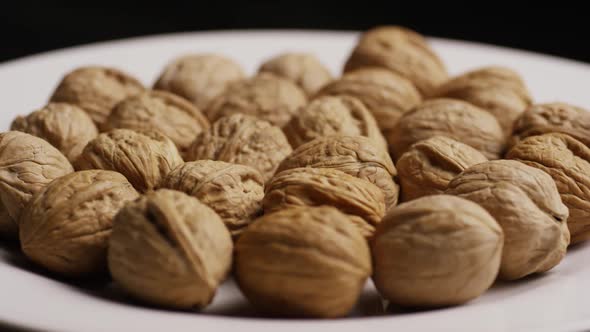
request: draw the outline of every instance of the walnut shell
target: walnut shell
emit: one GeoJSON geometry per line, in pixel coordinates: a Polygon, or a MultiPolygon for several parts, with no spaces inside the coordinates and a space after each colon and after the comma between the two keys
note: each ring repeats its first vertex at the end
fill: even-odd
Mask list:
{"type": "Polygon", "coordinates": [[[240,289],[255,307],[268,313],[289,316],[334,317],[344,316],[349,312],[357,301],[367,278],[372,273],[369,246],[351,222],[350,217],[331,207],[293,207],[263,216],[248,227],[236,243],[236,256],[235,273],[240,289]]]}
{"type": "Polygon", "coordinates": [[[98,130],[92,120],[84,110],[75,105],[64,103],[50,103],[44,107],[25,116],[19,116],[11,123],[11,130],[20,131],[42,138],[51,144],[59,150],[67,157],[70,162],[74,162],[79,156],[87,143],[98,135],[98,130]]]}
{"type": "Polygon", "coordinates": [[[188,162],[170,172],[162,182],[161,187],[182,191],[196,198],[213,209],[218,214],[233,236],[237,236],[254,219],[262,214],[262,201],[264,194],[264,184],[263,179],[259,172],[253,168],[247,166],[228,163],[221,161],[200,160],[192,162],[188,162]]]}
{"type": "Polygon", "coordinates": [[[53,272],[70,277],[94,276],[98,273],[106,272],[106,259],[108,242],[115,214],[126,202],[137,198],[138,194],[124,176],[116,172],[99,170],[89,170],[68,174],[52,182],[33,197],[20,219],[20,238],[22,250],[31,260],[53,272]]]}
{"type": "Polygon", "coordinates": [[[280,127],[284,126],[299,109],[307,104],[307,100],[305,94],[299,87],[290,81],[273,75],[266,74],[262,74],[247,80],[236,82],[228,86],[224,92],[213,100],[208,106],[205,113],[212,122],[217,120],[222,117],[240,113],[257,117],[262,120],[266,120],[272,124],[280,127]]]}
{"type": "Polygon", "coordinates": [[[138,191],[143,192],[156,188],[164,177],[173,169],[182,164],[183,160],[173,142],[165,136],[157,132],[138,132],[126,129],[117,129],[101,134],[87,145],[75,165],[78,170],[91,169],[101,169],[117,171],[124,175],[138,191]]]}
{"type": "Polygon", "coordinates": [[[504,247],[499,277],[510,280],[521,278],[530,274],[548,271],[559,263],[565,255],[570,239],[570,234],[567,227],[568,210],[561,200],[555,183],[547,173],[514,160],[496,160],[477,164],[467,169],[452,180],[446,193],[468,199],[479,204],[493,216],[503,229],[505,236],[504,247]]]}
{"type": "Polygon", "coordinates": [[[230,83],[244,79],[246,76],[241,66],[232,60],[223,56],[212,54],[194,54],[182,56],[176,59],[171,62],[166,66],[154,85],[154,89],[165,90],[185,98],[195,104],[199,109],[204,110],[212,99],[221,94],[230,83]]]}
{"type": "Polygon", "coordinates": [[[216,213],[195,198],[174,190],[161,189],[147,194],[139,199],[124,206],[116,216],[108,251],[108,265],[114,280],[133,296],[148,303],[174,308],[201,308],[210,303],[219,285],[225,278],[231,268],[233,244],[229,233],[216,213]]]}
{"type": "Polygon", "coordinates": [[[344,66],[344,72],[366,67],[381,67],[392,71],[412,81],[424,96],[428,96],[436,87],[446,81],[448,77],[444,64],[427,43],[423,36],[411,30],[397,26],[383,26],[374,28],[363,33],[344,66]]]}
{"type": "Polygon", "coordinates": [[[135,78],[123,72],[113,68],[94,66],[77,68],[66,75],[59,84],[53,94],[50,98],[50,102],[62,102],[74,104],[85,110],[93,120],[100,130],[115,104],[127,97],[140,93],[144,90],[143,85],[135,78]]]}
{"type": "Polygon", "coordinates": [[[432,97],[442,97],[460,99],[466,101],[487,111],[494,115],[507,136],[511,134],[514,122],[525,110],[532,102],[532,98],[524,82],[518,73],[508,68],[496,66],[485,67],[462,74],[448,81],[436,89],[432,97]]]}
{"type": "Polygon", "coordinates": [[[276,169],[281,161],[293,151],[280,127],[276,127],[265,121],[241,114],[236,114],[222,118],[215,122],[209,130],[199,135],[192,144],[187,154],[187,160],[211,159],[250,166],[258,170],[262,175],[266,183],[274,174],[276,169]]]}
{"type": "Polygon", "coordinates": [[[32,135],[16,131],[0,133],[0,232],[9,237],[17,236],[18,223],[21,213],[33,195],[39,191],[54,179],[73,172],[73,168],[64,155],[54,147],[44,140],[32,135]]]}
{"type": "Polygon", "coordinates": [[[344,74],[341,78],[330,83],[325,86],[318,92],[317,96],[332,95],[342,95],[354,97],[362,101],[375,118],[379,127],[384,135],[387,137],[395,126],[403,113],[417,106],[422,100],[418,91],[412,83],[403,77],[386,70],[378,68],[364,68],[344,74]]]}
{"type": "Polygon", "coordinates": [[[270,73],[291,80],[296,84],[309,96],[313,95],[320,88],[333,79],[332,75],[328,69],[323,65],[315,55],[306,53],[285,53],[274,57],[264,62],[259,69],[259,73],[270,73]]]}
{"type": "Polygon", "coordinates": [[[542,170],[549,174],[555,182],[563,203],[569,208],[569,216],[567,223],[571,236],[571,244],[590,239],[590,149],[580,142],[568,135],[556,133],[543,134],[545,135],[528,137],[521,141],[507,153],[507,158],[520,161],[528,165],[542,170]]]}
{"type": "Polygon", "coordinates": [[[446,136],[468,145],[478,150],[489,159],[498,159],[502,155],[505,144],[505,137],[500,126],[495,118],[489,113],[466,102],[452,99],[433,99],[425,102],[403,116],[387,138],[390,148],[390,152],[396,160],[416,142],[435,136],[446,136]]]}
{"type": "Polygon", "coordinates": [[[295,116],[291,120],[283,129],[292,147],[295,148],[318,137],[338,135],[351,136],[365,136],[372,140],[377,146],[387,151],[387,144],[374,118],[364,105],[358,99],[348,96],[324,96],[314,100],[303,109],[295,116]]]}
{"type": "Polygon", "coordinates": [[[377,228],[372,244],[374,274],[373,279],[378,290],[385,299],[402,306],[421,307],[445,306],[460,304],[478,297],[492,285],[498,273],[502,256],[503,238],[502,229],[490,214],[477,204],[461,198],[445,195],[435,195],[417,199],[400,205],[391,210],[377,228]]]}
{"type": "Polygon", "coordinates": [[[383,194],[379,188],[373,184],[335,169],[327,168],[310,168],[306,167],[287,170],[279,173],[268,183],[263,201],[264,212],[267,213],[295,206],[315,206],[328,205],[336,207],[341,211],[350,215],[362,234],[367,237],[371,236],[374,231],[374,227],[380,222],[385,213],[385,204],[383,194]]]}
{"type": "Polygon", "coordinates": [[[205,116],[192,104],[180,97],[164,91],[149,91],[142,94],[130,97],[124,100],[115,106],[104,127],[109,130],[120,128],[129,129],[139,131],[158,131],[171,139],[176,145],[181,154],[184,154],[192,142],[198,134],[209,128],[209,123],[205,116]]]}
{"type": "Polygon", "coordinates": [[[435,136],[428,139],[418,142],[411,146],[409,150],[402,155],[396,164],[400,180],[401,194],[402,201],[409,201],[424,196],[439,194],[443,193],[452,179],[468,167],[488,160],[482,153],[467,145],[447,137],[441,136],[435,136]]]}
{"type": "Polygon", "coordinates": [[[397,176],[397,171],[390,157],[387,152],[376,147],[368,138],[359,136],[331,136],[316,139],[297,148],[278,166],[277,173],[285,170],[302,167],[323,168],[335,169],[372,183],[381,189],[385,199],[386,209],[396,204],[398,199],[399,187],[394,180],[397,176]]]}

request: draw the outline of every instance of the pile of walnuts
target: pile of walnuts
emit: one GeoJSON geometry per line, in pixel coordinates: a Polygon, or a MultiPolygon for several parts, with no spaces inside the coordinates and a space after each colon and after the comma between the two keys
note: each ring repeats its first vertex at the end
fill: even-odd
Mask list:
{"type": "Polygon", "coordinates": [[[504,67],[484,67],[450,78],[441,60],[422,36],[405,28],[388,26],[365,31],[350,55],[340,78],[335,78],[315,56],[301,53],[286,53],[264,62],[255,76],[247,77],[239,64],[213,53],[182,56],[166,66],[151,90],[123,71],[102,67],[81,67],[64,76],[45,107],[14,120],[9,131],[0,134],[0,232],[5,240],[18,240],[23,253],[32,261],[56,274],[70,278],[96,277],[107,273],[131,296],[147,303],[172,308],[202,308],[211,302],[220,284],[232,273],[245,297],[260,311],[278,316],[338,317],[347,315],[355,304],[369,277],[383,298],[397,305],[411,307],[438,307],[464,303],[481,295],[498,279],[513,280],[552,269],[565,257],[568,246],[590,239],[590,112],[565,103],[535,104],[519,74],[504,67]]]}

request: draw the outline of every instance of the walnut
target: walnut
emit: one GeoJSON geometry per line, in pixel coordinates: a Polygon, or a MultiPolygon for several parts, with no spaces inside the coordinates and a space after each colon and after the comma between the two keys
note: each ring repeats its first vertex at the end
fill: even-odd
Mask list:
{"type": "Polygon", "coordinates": [[[467,145],[447,137],[441,136],[435,136],[428,139],[418,142],[411,146],[409,150],[402,155],[396,164],[399,175],[402,201],[409,201],[424,196],[439,194],[443,193],[452,179],[468,167],[488,160],[482,153],[467,145]]]}
{"type": "Polygon", "coordinates": [[[397,171],[390,157],[387,152],[376,147],[368,138],[359,136],[331,136],[316,139],[300,146],[279,165],[277,173],[285,170],[302,167],[325,168],[335,169],[356,177],[370,182],[380,188],[385,198],[386,208],[396,205],[398,199],[399,187],[394,180],[397,176],[397,171]]]}
{"type": "Polygon", "coordinates": [[[258,170],[262,175],[265,182],[273,176],[280,162],[291,153],[292,149],[280,128],[276,127],[265,121],[241,114],[237,114],[222,118],[215,122],[209,130],[199,135],[192,144],[187,155],[187,160],[211,159],[250,166],[258,170]]]}
{"type": "Polygon", "coordinates": [[[94,169],[100,169],[117,171],[124,175],[138,191],[145,192],[158,186],[161,181],[170,171],[184,162],[173,142],[165,136],[157,132],[138,132],[126,129],[115,129],[101,134],[87,145],[75,165],[77,170],[94,169]]]}
{"type": "Polygon", "coordinates": [[[570,234],[567,227],[568,210],[561,200],[555,183],[547,173],[514,160],[496,160],[477,164],[467,169],[452,180],[446,193],[468,199],[479,204],[493,216],[503,229],[505,236],[504,247],[499,277],[510,280],[521,278],[530,274],[548,271],[559,263],[565,255],[570,239],[570,234]]]}
{"type": "Polygon", "coordinates": [[[87,143],[98,135],[98,131],[92,120],[84,110],[75,105],[64,103],[50,103],[44,107],[25,116],[18,116],[12,123],[11,130],[21,131],[44,139],[58,149],[67,157],[70,162],[74,162],[79,156],[87,143]]]}
{"type": "Polygon", "coordinates": [[[569,210],[569,216],[567,223],[571,236],[571,244],[590,239],[590,149],[582,143],[568,135],[556,133],[543,134],[545,135],[528,137],[521,141],[507,153],[507,159],[514,159],[544,171],[552,177],[556,184],[562,200],[569,210]]]}
{"type": "Polygon", "coordinates": [[[382,67],[397,73],[413,82],[424,96],[428,96],[436,87],[447,80],[448,75],[443,63],[421,35],[408,29],[396,26],[380,26],[367,31],[362,35],[343,68],[345,72],[365,67],[382,67]]]}
{"type": "Polygon", "coordinates": [[[137,198],[138,194],[124,176],[116,172],[99,170],[89,170],[68,174],[52,182],[34,196],[22,215],[20,221],[20,238],[22,250],[31,260],[53,272],[69,277],[94,276],[98,273],[106,272],[106,260],[108,239],[111,233],[114,215],[126,202],[137,198]]]}
{"type": "Polygon", "coordinates": [[[229,233],[216,213],[211,209],[194,198],[178,191],[162,189],[147,194],[139,199],[124,206],[116,216],[108,251],[108,265],[114,280],[133,296],[148,303],[175,308],[200,308],[210,303],[218,286],[225,278],[231,268],[233,244],[229,233]]]}
{"type": "Polygon", "coordinates": [[[284,53],[268,60],[261,65],[259,69],[259,73],[271,73],[284,78],[291,80],[295,83],[309,96],[313,95],[317,90],[333,79],[332,75],[328,69],[323,65],[315,55],[306,53],[284,53]]]}
{"type": "Polygon", "coordinates": [[[527,109],[517,120],[514,125],[513,136],[509,142],[509,146],[514,146],[521,140],[527,137],[546,133],[555,132],[567,134],[583,143],[587,146],[590,146],[590,114],[586,109],[563,103],[550,103],[534,105],[527,109]]]}
{"type": "Polygon", "coordinates": [[[384,69],[374,68],[364,68],[344,74],[341,78],[330,83],[325,86],[318,92],[318,96],[329,95],[344,95],[354,97],[362,101],[375,118],[379,127],[386,138],[395,126],[403,113],[415,107],[422,101],[419,92],[411,82],[400,76],[384,69]]]}
{"type": "Polygon", "coordinates": [[[236,236],[255,218],[262,214],[262,201],[264,194],[264,184],[263,179],[259,172],[253,168],[247,166],[228,163],[221,161],[199,160],[192,162],[188,162],[170,172],[162,182],[161,187],[182,191],[198,199],[203,203],[211,207],[221,218],[232,234],[236,236]]]}
{"type": "Polygon", "coordinates": [[[313,206],[328,205],[336,207],[341,211],[350,215],[352,220],[364,236],[369,237],[373,234],[374,228],[381,220],[385,213],[385,203],[383,194],[377,186],[369,182],[350,175],[336,169],[326,168],[311,168],[305,167],[287,170],[279,173],[268,183],[263,201],[264,212],[267,213],[295,206],[313,206]]]}
{"type": "Polygon", "coordinates": [[[378,290],[385,299],[402,306],[419,307],[435,307],[461,304],[477,297],[487,290],[493,283],[499,271],[504,239],[502,229],[490,214],[480,206],[464,199],[446,195],[435,195],[417,199],[400,205],[390,211],[378,227],[372,242],[374,273],[373,279],[378,290]]]}
{"type": "Polygon", "coordinates": [[[245,74],[241,66],[232,60],[223,56],[212,54],[194,54],[180,57],[169,63],[164,69],[154,86],[155,89],[165,90],[171,92],[187,99],[196,105],[199,109],[204,110],[212,99],[221,94],[230,83],[241,80],[245,78],[245,74]]]}
{"type": "Polygon", "coordinates": [[[205,111],[207,116],[211,121],[215,121],[222,117],[239,113],[254,116],[267,121],[274,125],[281,127],[285,125],[297,111],[307,103],[306,96],[302,90],[289,80],[268,74],[262,74],[250,79],[234,83],[228,86],[225,91],[211,102],[205,111]]]}
{"type": "Polygon", "coordinates": [[[500,126],[495,118],[491,114],[463,101],[451,99],[433,99],[425,102],[403,116],[387,138],[390,147],[390,151],[396,160],[409,149],[411,145],[419,141],[435,136],[446,136],[468,145],[478,150],[489,159],[498,159],[503,153],[505,142],[505,137],[500,126]]]}
{"type": "Polygon", "coordinates": [[[337,317],[346,315],[357,301],[364,285],[372,270],[369,249],[366,242],[353,225],[349,217],[332,207],[293,207],[263,216],[248,227],[236,243],[236,254],[235,275],[240,288],[251,303],[259,309],[272,314],[292,316],[337,317]]]}
{"type": "Polygon", "coordinates": [[[150,91],[139,95],[130,97],[116,105],[106,122],[105,127],[109,130],[118,128],[122,128],[141,131],[148,131],[153,130],[158,131],[168,137],[175,143],[181,154],[184,154],[197,135],[203,131],[209,129],[209,123],[205,116],[192,104],[180,97],[164,91],[150,91]]]}
{"type": "Polygon", "coordinates": [[[0,230],[5,236],[12,237],[17,236],[18,222],[21,214],[31,197],[53,180],[69,173],[73,172],[73,168],[64,155],[58,150],[43,139],[24,133],[16,131],[0,133],[0,230]]]}
{"type": "Polygon", "coordinates": [[[116,103],[132,95],[138,94],[144,90],[143,85],[136,79],[129,75],[114,68],[92,66],[90,67],[81,67],[67,74],[59,84],[50,99],[51,102],[62,102],[74,104],[80,107],[86,111],[100,129],[116,103]]]}
{"type": "Polygon", "coordinates": [[[374,118],[364,105],[358,99],[348,96],[324,96],[314,100],[296,115],[291,120],[283,129],[292,147],[296,148],[301,145],[318,137],[338,135],[351,136],[365,136],[372,140],[376,146],[387,150],[387,144],[374,118]]]}
{"type": "Polygon", "coordinates": [[[450,80],[436,89],[432,96],[460,99],[466,101],[487,111],[494,115],[507,136],[511,134],[514,122],[525,110],[532,103],[532,99],[524,82],[518,74],[509,68],[501,67],[486,67],[465,73],[450,80]]]}

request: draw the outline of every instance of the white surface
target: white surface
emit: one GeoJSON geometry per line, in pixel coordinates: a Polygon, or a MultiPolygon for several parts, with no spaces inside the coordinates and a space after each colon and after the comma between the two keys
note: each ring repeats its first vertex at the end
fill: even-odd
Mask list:
{"type": "MultiPolygon", "coordinates": [[[[122,302],[117,292],[96,290],[97,286],[75,287],[32,271],[13,250],[0,249],[0,321],[14,325],[50,331],[229,331],[284,332],[300,330],[313,331],[495,331],[577,331],[590,328],[590,245],[575,247],[557,268],[547,274],[518,282],[496,285],[482,297],[464,306],[414,313],[380,312],[381,304],[372,287],[368,287],[355,314],[370,313],[373,317],[330,320],[290,320],[235,317],[248,314],[247,306],[233,283],[224,284],[213,304],[205,313],[175,312],[143,307],[136,304],[122,302]],[[220,314],[228,314],[234,317],[224,317],[220,314]]],[[[18,114],[25,114],[43,105],[54,87],[64,73],[78,66],[91,64],[110,65],[126,70],[150,85],[164,65],[175,56],[191,52],[216,52],[235,58],[252,73],[261,61],[279,52],[293,50],[314,52],[337,74],[356,37],[351,33],[276,31],[272,32],[223,32],[178,34],[104,43],[58,51],[0,64],[0,125],[2,130],[7,129],[11,120],[18,114]]],[[[453,74],[483,65],[498,64],[515,68],[523,75],[538,102],[563,101],[590,108],[590,66],[556,58],[502,48],[462,42],[433,39],[433,44],[453,74]]]]}

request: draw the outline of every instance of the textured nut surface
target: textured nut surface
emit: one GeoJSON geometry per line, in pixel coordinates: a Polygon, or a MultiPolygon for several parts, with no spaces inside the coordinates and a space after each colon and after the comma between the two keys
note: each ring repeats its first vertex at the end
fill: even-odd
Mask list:
{"type": "Polygon", "coordinates": [[[223,280],[231,268],[233,244],[229,233],[215,212],[195,198],[174,190],[161,189],[147,194],[138,200],[126,204],[116,216],[108,251],[108,265],[113,278],[127,291],[135,297],[152,304],[175,308],[200,308],[210,303],[218,286],[223,280]]]}
{"type": "Polygon", "coordinates": [[[59,84],[50,99],[51,102],[62,102],[74,104],[79,106],[87,112],[100,130],[110,113],[113,106],[120,101],[132,95],[138,94],[144,90],[143,85],[136,79],[129,75],[114,68],[92,66],[90,67],[82,67],[74,70],[66,75],[59,84]]]}
{"type": "Polygon", "coordinates": [[[228,163],[221,161],[200,160],[192,162],[188,162],[170,172],[162,182],[161,187],[182,191],[196,198],[213,209],[220,216],[224,223],[233,235],[237,235],[254,219],[262,214],[262,201],[264,194],[264,185],[263,178],[257,170],[248,166],[228,163]]]}
{"type": "Polygon", "coordinates": [[[413,144],[409,150],[402,155],[396,164],[400,180],[401,194],[402,201],[409,201],[424,196],[442,194],[446,189],[450,181],[457,175],[470,166],[489,160],[482,153],[467,145],[447,137],[441,136],[436,136],[413,144]]]}
{"type": "Polygon", "coordinates": [[[508,68],[496,66],[486,67],[467,72],[452,79],[437,88],[433,96],[459,99],[464,100],[489,112],[495,116],[506,135],[510,135],[512,131],[514,122],[525,110],[532,103],[532,99],[524,82],[518,73],[508,68]]]}
{"type": "Polygon", "coordinates": [[[394,180],[397,176],[397,171],[390,157],[386,151],[378,148],[366,137],[354,136],[331,136],[317,139],[300,146],[280,164],[277,173],[289,169],[304,167],[335,169],[372,183],[379,187],[383,193],[387,209],[395,205],[398,199],[399,187],[394,180]]]}
{"type": "Polygon", "coordinates": [[[420,34],[405,28],[394,26],[382,26],[366,31],[361,37],[346,63],[344,68],[345,72],[365,67],[382,67],[397,73],[413,82],[423,95],[427,96],[439,85],[447,79],[448,75],[443,63],[420,34]]]}
{"type": "Polygon", "coordinates": [[[559,263],[565,255],[570,239],[570,234],[567,227],[568,210],[561,200],[555,183],[547,173],[514,160],[494,160],[472,166],[452,180],[446,193],[468,199],[479,204],[493,216],[503,229],[505,237],[501,267],[499,276],[504,279],[518,279],[530,274],[548,271],[559,263]]]}
{"type": "Polygon", "coordinates": [[[116,172],[99,170],[89,170],[69,174],[54,181],[34,196],[20,219],[20,238],[22,250],[31,260],[53,272],[70,277],[93,276],[106,271],[106,260],[108,240],[110,235],[115,214],[126,202],[137,198],[138,194],[125,177],[116,172]]]}
{"type": "Polygon", "coordinates": [[[551,133],[542,135],[525,138],[508,152],[507,158],[517,160],[544,171],[550,175],[555,182],[563,203],[569,208],[569,216],[567,223],[571,236],[571,243],[576,243],[590,238],[590,149],[582,143],[567,135],[556,133],[551,133]]]}
{"type": "Polygon", "coordinates": [[[187,155],[187,160],[211,159],[250,166],[258,170],[262,175],[265,182],[273,176],[280,162],[291,153],[292,149],[281,129],[265,121],[241,114],[237,114],[222,118],[215,122],[208,131],[199,135],[192,144],[187,155]]]}
{"type": "Polygon", "coordinates": [[[0,230],[10,237],[16,236],[19,218],[25,206],[34,194],[38,192],[50,182],[57,178],[72,172],[73,168],[63,154],[43,139],[24,133],[16,131],[0,133],[0,230]]]}
{"type": "Polygon", "coordinates": [[[241,66],[232,60],[223,56],[212,54],[194,54],[180,57],[174,60],[167,65],[154,85],[154,88],[168,91],[178,95],[187,99],[194,103],[199,109],[204,110],[212,99],[221,93],[231,83],[245,78],[245,74],[241,66]]]}
{"type": "Polygon", "coordinates": [[[387,136],[396,124],[403,113],[418,105],[422,101],[418,91],[412,83],[403,77],[386,70],[378,68],[365,68],[346,73],[339,79],[328,84],[318,92],[318,96],[329,95],[344,95],[354,97],[363,102],[363,103],[373,115],[383,134],[387,136]]]}
{"type": "Polygon", "coordinates": [[[464,303],[479,296],[491,286],[498,273],[501,261],[503,242],[503,232],[499,225],[489,213],[477,204],[460,198],[446,195],[435,195],[417,199],[400,205],[391,210],[378,227],[372,242],[372,249],[374,268],[374,282],[381,295],[388,300],[403,306],[420,307],[445,306],[464,303]]]}
{"type": "Polygon", "coordinates": [[[295,148],[318,137],[338,135],[351,136],[364,136],[370,138],[379,148],[387,149],[387,144],[374,118],[361,101],[353,97],[347,96],[324,96],[314,100],[303,109],[295,116],[291,120],[283,129],[292,147],[295,148]]]}
{"type": "Polygon", "coordinates": [[[328,205],[336,207],[341,211],[350,215],[362,234],[368,237],[372,235],[374,228],[381,220],[385,213],[385,205],[383,193],[378,187],[367,181],[355,177],[338,170],[329,168],[310,168],[306,167],[287,170],[279,173],[268,183],[263,201],[264,212],[267,213],[295,206],[315,206],[328,205]]]}
{"type": "Polygon", "coordinates": [[[370,251],[366,242],[351,222],[350,217],[331,207],[294,207],[263,216],[248,227],[236,243],[236,260],[235,271],[237,280],[241,290],[255,307],[269,313],[290,316],[335,317],[346,315],[354,306],[371,271],[370,251]]]}
{"type": "Polygon", "coordinates": [[[63,103],[50,103],[44,107],[31,113],[26,116],[19,116],[11,123],[11,130],[20,131],[42,138],[51,144],[63,153],[68,159],[71,162],[75,161],[89,141],[95,138],[98,134],[98,130],[90,117],[79,107],[71,104],[63,103]]]}
{"type": "Polygon", "coordinates": [[[228,86],[224,92],[213,100],[208,106],[205,113],[210,120],[214,121],[222,117],[240,113],[253,116],[271,123],[280,127],[284,126],[299,109],[307,104],[305,93],[296,85],[288,80],[274,75],[266,74],[261,74],[252,78],[234,83],[228,86]]]}
{"type": "Polygon", "coordinates": [[[157,132],[138,132],[126,129],[116,129],[102,134],[87,144],[80,157],[75,164],[76,168],[80,170],[87,169],[100,169],[117,171],[124,175],[138,191],[143,192],[153,189],[158,186],[161,181],[170,171],[184,162],[173,142],[165,136],[157,132]]]}
{"type": "Polygon", "coordinates": [[[263,63],[259,69],[259,73],[271,73],[289,79],[295,83],[309,96],[313,95],[317,90],[333,79],[332,75],[328,69],[323,65],[315,55],[306,53],[285,53],[272,58],[263,63]]]}
{"type": "Polygon", "coordinates": [[[183,155],[197,135],[203,131],[209,129],[209,123],[205,116],[194,105],[180,97],[164,91],[150,91],[126,99],[116,105],[106,122],[105,126],[107,130],[122,128],[140,131],[158,131],[168,137],[174,142],[183,155]]]}
{"type": "Polygon", "coordinates": [[[523,139],[527,137],[546,133],[555,132],[567,134],[590,147],[590,112],[582,108],[563,103],[550,103],[546,104],[541,104],[533,105],[525,111],[515,123],[512,137],[509,143],[510,146],[513,146],[523,139]]]}
{"type": "Polygon", "coordinates": [[[468,145],[478,150],[489,159],[498,159],[503,152],[505,144],[505,137],[500,126],[494,116],[487,112],[466,102],[452,99],[433,99],[425,102],[411,111],[406,113],[399,121],[397,125],[386,138],[389,144],[390,151],[396,160],[416,142],[436,136],[446,136],[468,145]]]}

